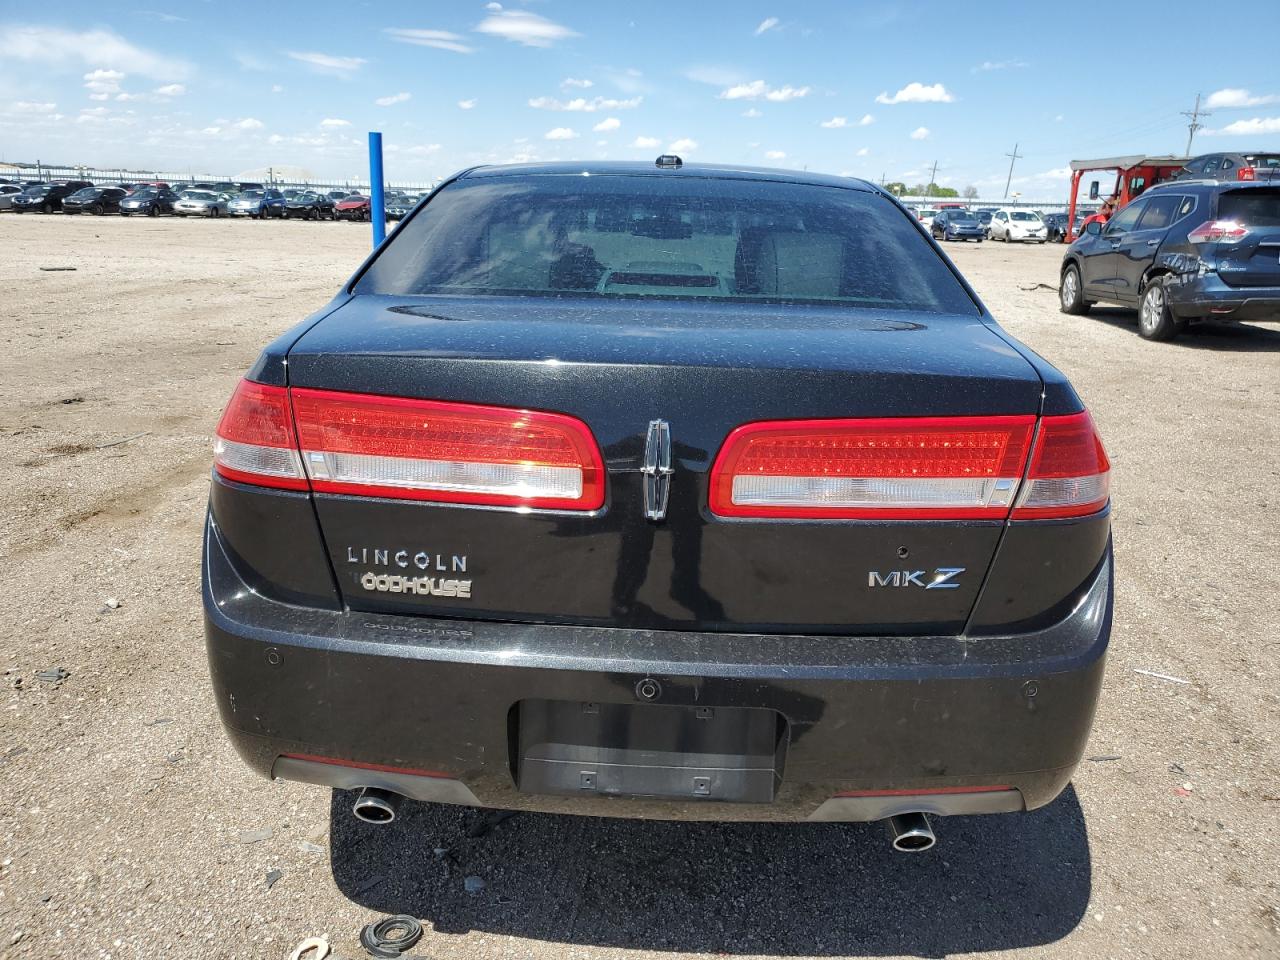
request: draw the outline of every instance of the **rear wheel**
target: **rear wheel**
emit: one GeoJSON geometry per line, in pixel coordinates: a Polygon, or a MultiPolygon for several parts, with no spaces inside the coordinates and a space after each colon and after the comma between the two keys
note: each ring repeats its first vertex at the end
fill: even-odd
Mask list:
{"type": "Polygon", "coordinates": [[[89,212],[93,215],[98,216],[104,215],[105,209],[102,204],[95,204],[89,208],[89,212]]]}
{"type": "Polygon", "coordinates": [[[1073,264],[1064,269],[1060,282],[1060,308],[1063,313],[1074,315],[1086,315],[1093,304],[1084,299],[1081,279],[1078,267],[1073,264]]]}
{"type": "Polygon", "coordinates": [[[1171,340],[1183,330],[1186,324],[1173,316],[1169,306],[1163,277],[1158,277],[1151,280],[1143,292],[1140,303],[1138,325],[1139,335],[1145,339],[1157,341],[1171,340]]]}

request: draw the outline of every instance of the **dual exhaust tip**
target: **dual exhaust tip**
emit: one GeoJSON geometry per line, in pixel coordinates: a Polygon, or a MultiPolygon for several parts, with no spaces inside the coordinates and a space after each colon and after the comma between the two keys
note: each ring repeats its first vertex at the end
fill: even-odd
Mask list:
{"type": "MultiPolygon", "coordinates": [[[[900,852],[911,853],[928,851],[937,843],[926,813],[913,812],[892,816],[883,820],[889,833],[893,849],[900,852]]],[[[353,804],[352,812],[355,817],[364,822],[377,825],[389,824],[395,820],[402,797],[398,794],[375,787],[366,787],[361,790],[353,804]]]]}

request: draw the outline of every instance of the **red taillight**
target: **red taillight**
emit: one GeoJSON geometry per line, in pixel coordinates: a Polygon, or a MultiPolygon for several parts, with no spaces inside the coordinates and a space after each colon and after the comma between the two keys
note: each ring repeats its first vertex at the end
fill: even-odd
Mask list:
{"type": "Polygon", "coordinates": [[[1105,506],[1109,497],[1109,461],[1090,415],[1085,411],[1074,415],[1045,417],[1041,421],[1027,476],[1012,513],[1013,519],[1038,519],[1083,516],[1097,512],[1105,506]]]}
{"type": "Polygon", "coordinates": [[[777,517],[849,519],[1001,519],[1007,516],[1026,462],[1036,417],[1028,416],[812,420],[753,423],[738,428],[729,435],[712,469],[709,506],[713,514],[731,517],[777,517]]]}
{"type": "Polygon", "coordinates": [[[237,387],[217,427],[215,446],[215,468],[219,474],[228,479],[257,485],[289,489],[307,489],[308,485],[299,457],[286,388],[263,385],[243,379],[237,387]]]}
{"type": "Polygon", "coordinates": [[[1256,171],[1254,167],[1250,166],[1240,167],[1237,171],[1237,179],[1240,181],[1256,181],[1256,171]]]}
{"type": "Polygon", "coordinates": [[[1247,228],[1235,221],[1218,220],[1204,222],[1188,234],[1188,240],[1193,243],[1220,242],[1234,243],[1243,239],[1249,232],[1247,228]]]}
{"type": "Polygon", "coordinates": [[[595,510],[604,503],[604,469],[598,446],[585,424],[567,415],[496,407],[294,388],[291,392],[302,459],[313,490],[323,492],[499,506],[577,510],[595,510]]]}

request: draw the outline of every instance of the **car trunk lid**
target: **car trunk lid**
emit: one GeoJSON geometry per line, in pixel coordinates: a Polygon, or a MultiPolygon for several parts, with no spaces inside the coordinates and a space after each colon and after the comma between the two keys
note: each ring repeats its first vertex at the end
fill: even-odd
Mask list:
{"type": "Polygon", "coordinates": [[[1233,222],[1248,230],[1240,241],[1233,243],[1219,243],[1217,251],[1218,273],[1226,285],[1240,288],[1280,286],[1280,184],[1275,187],[1255,187],[1224,191],[1218,199],[1217,219],[1221,222],[1233,222]]]}
{"type": "Polygon", "coordinates": [[[856,417],[1035,416],[1043,387],[1032,365],[980,318],[884,310],[632,300],[362,296],[353,299],[305,333],[289,354],[289,386],[557,412],[577,418],[589,428],[603,454],[607,493],[604,508],[587,513],[498,509],[326,493],[315,493],[317,511],[344,600],[353,609],[452,617],[710,630],[924,634],[961,630],[1004,528],[1000,521],[850,521],[722,518],[708,511],[709,471],[728,434],[744,424],[761,421],[856,417]],[[667,514],[659,521],[645,518],[646,449],[650,422],[669,423],[672,468],[667,514]],[[953,588],[923,593],[918,589],[940,569],[959,569],[953,588]],[[432,588],[421,592],[397,591],[398,578],[433,578],[432,588]],[[466,598],[435,593],[440,580],[468,582],[466,598]]]}

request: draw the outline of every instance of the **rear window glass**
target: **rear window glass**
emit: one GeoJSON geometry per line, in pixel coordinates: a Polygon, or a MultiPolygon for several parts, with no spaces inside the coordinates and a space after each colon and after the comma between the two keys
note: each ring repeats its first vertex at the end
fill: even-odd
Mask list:
{"type": "Polygon", "coordinates": [[[774,182],[689,177],[536,175],[463,180],[442,190],[403,227],[354,288],[357,293],[548,296],[739,300],[844,304],[878,308],[977,313],[975,303],[899,207],[889,199],[865,191],[774,182]]]}
{"type": "Polygon", "coordinates": [[[1245,226],[1266,227],[1280,226],[1280,190],[1266,190],[1252,189],[1224,192],[1219,198],[1218,219],[1235,221],[1245,226]]]}

